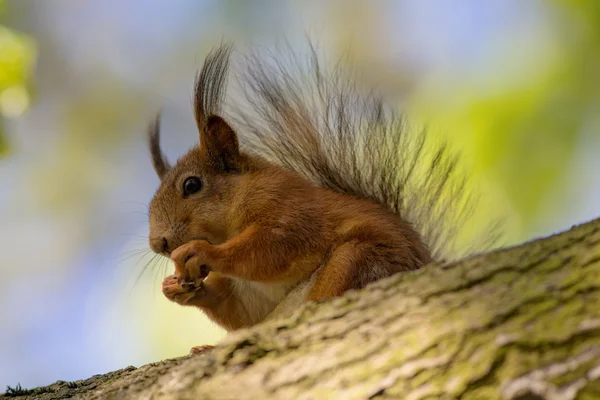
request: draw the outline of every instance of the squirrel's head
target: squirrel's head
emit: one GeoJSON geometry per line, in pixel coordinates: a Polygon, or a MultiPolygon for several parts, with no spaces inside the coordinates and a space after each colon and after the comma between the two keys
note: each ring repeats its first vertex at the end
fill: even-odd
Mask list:
{"type": "Polygon", "coordinates": [[[206,240],[216,245],[226,241],[236,198],[236,179],[243,173],[252,169],[249,157],[240,153],[237,136],[231,127],[219,116],[209,116],[200,129],[200,144],[185,155],[171,168],[160,147],[159,140],[159,119],[151,126],[149,134],[150,146],[154,169],[162,182],[151,203],[149,211],[150,223],[150,246],[154,252],[167,255],[180,246],[192,240],[206,240]]]}

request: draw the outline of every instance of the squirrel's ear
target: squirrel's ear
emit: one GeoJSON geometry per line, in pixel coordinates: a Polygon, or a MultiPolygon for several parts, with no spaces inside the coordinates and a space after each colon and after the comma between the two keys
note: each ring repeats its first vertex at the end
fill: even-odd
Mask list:
{"type": "Polygon", "coordinates": [[[159,178],[162,180],[167,173],[171,168],[171,166],[163,152],[160,146],[160,112],[149,126],[148,133],[149,147],[152,159],[153,166],[159,178]]]}
{"type": "Polygon", "coordinates": [[[200,133],[200,150],[207,158],[212,168],[219,172],[236,172],[240,170],[240,157],[238,139],[236,134],[232,128],[220,117],[216,116],[210,116],[207,120],[203,130],[200,133]]]}

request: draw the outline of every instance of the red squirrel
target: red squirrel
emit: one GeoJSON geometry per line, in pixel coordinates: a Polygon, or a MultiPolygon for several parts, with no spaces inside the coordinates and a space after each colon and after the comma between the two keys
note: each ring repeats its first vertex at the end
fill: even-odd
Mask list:
{"type": "Polygon", "coordinates": [[[276,63],[270,66],[258,55],[248,58],[243,91],[250,105],[250,111],[238,109],[230,119],[223,114],[231,48],[228,44],[222,45],[209,54],[195,82],[194,113],[199,133],[199,144],[171,166],[160,147],[159,118],[149,128],[149,144],[154,168],[162,182],[150,205],[150,245],[153,251],[171,258],[175,265],[175,274],[164,279],[162,290],[168,299],[181,305],[197,307],[213,321],[228,331],[256,324],[272,316],[288,312],[304,302],[339,296],[351,289],[359,289],[372,282],[402,271],[416,270],[442,256],[452,239],[453,229],[442,226],[446,213],[461,214],[465,197],[462,186],[451,183],[456,161],[443,146],[437,148],[429,161],[424,161],[425,135],[409,135],[405,130],[404,122],[375,94],[364,95],[339,69],[326,74],[312,51],[308,71],[297,64],[276,63]],[[245,146],[241,148],[235,126],[244,132],[245,146]]]}

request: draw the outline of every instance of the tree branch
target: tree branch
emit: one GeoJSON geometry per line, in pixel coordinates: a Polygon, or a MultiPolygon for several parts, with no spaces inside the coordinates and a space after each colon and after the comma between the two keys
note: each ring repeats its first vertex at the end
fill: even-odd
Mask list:
{"type": "Polygon", "coordinates": [[[211,352],[118,371],[71,383],[58,382],[50,386],[22,392],[21,399],[55,399],[71,397],[89,399],[355,399],[381,398],[426,399],[437,398],[486,399],[553,399],[600,398],[600,219],[555,236],[449,264],[431,265],[419,271],[399,274],[337,299],[305,305],[292,316],[233,333],[211,352]]]}

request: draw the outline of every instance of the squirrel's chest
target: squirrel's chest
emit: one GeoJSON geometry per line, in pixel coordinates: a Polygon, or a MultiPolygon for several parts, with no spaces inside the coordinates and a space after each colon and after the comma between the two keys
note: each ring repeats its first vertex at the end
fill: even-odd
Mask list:
{"type": "Polygon", "coordinates": [[[294,285],[279,283],[268,283],[252,282],[240,279],[232,278],[232,288],[235,295],[240,301],[252,324],[257,323],[265,319],[266,316],[274,310],[276,306],[282,302],[294,285]]]}

